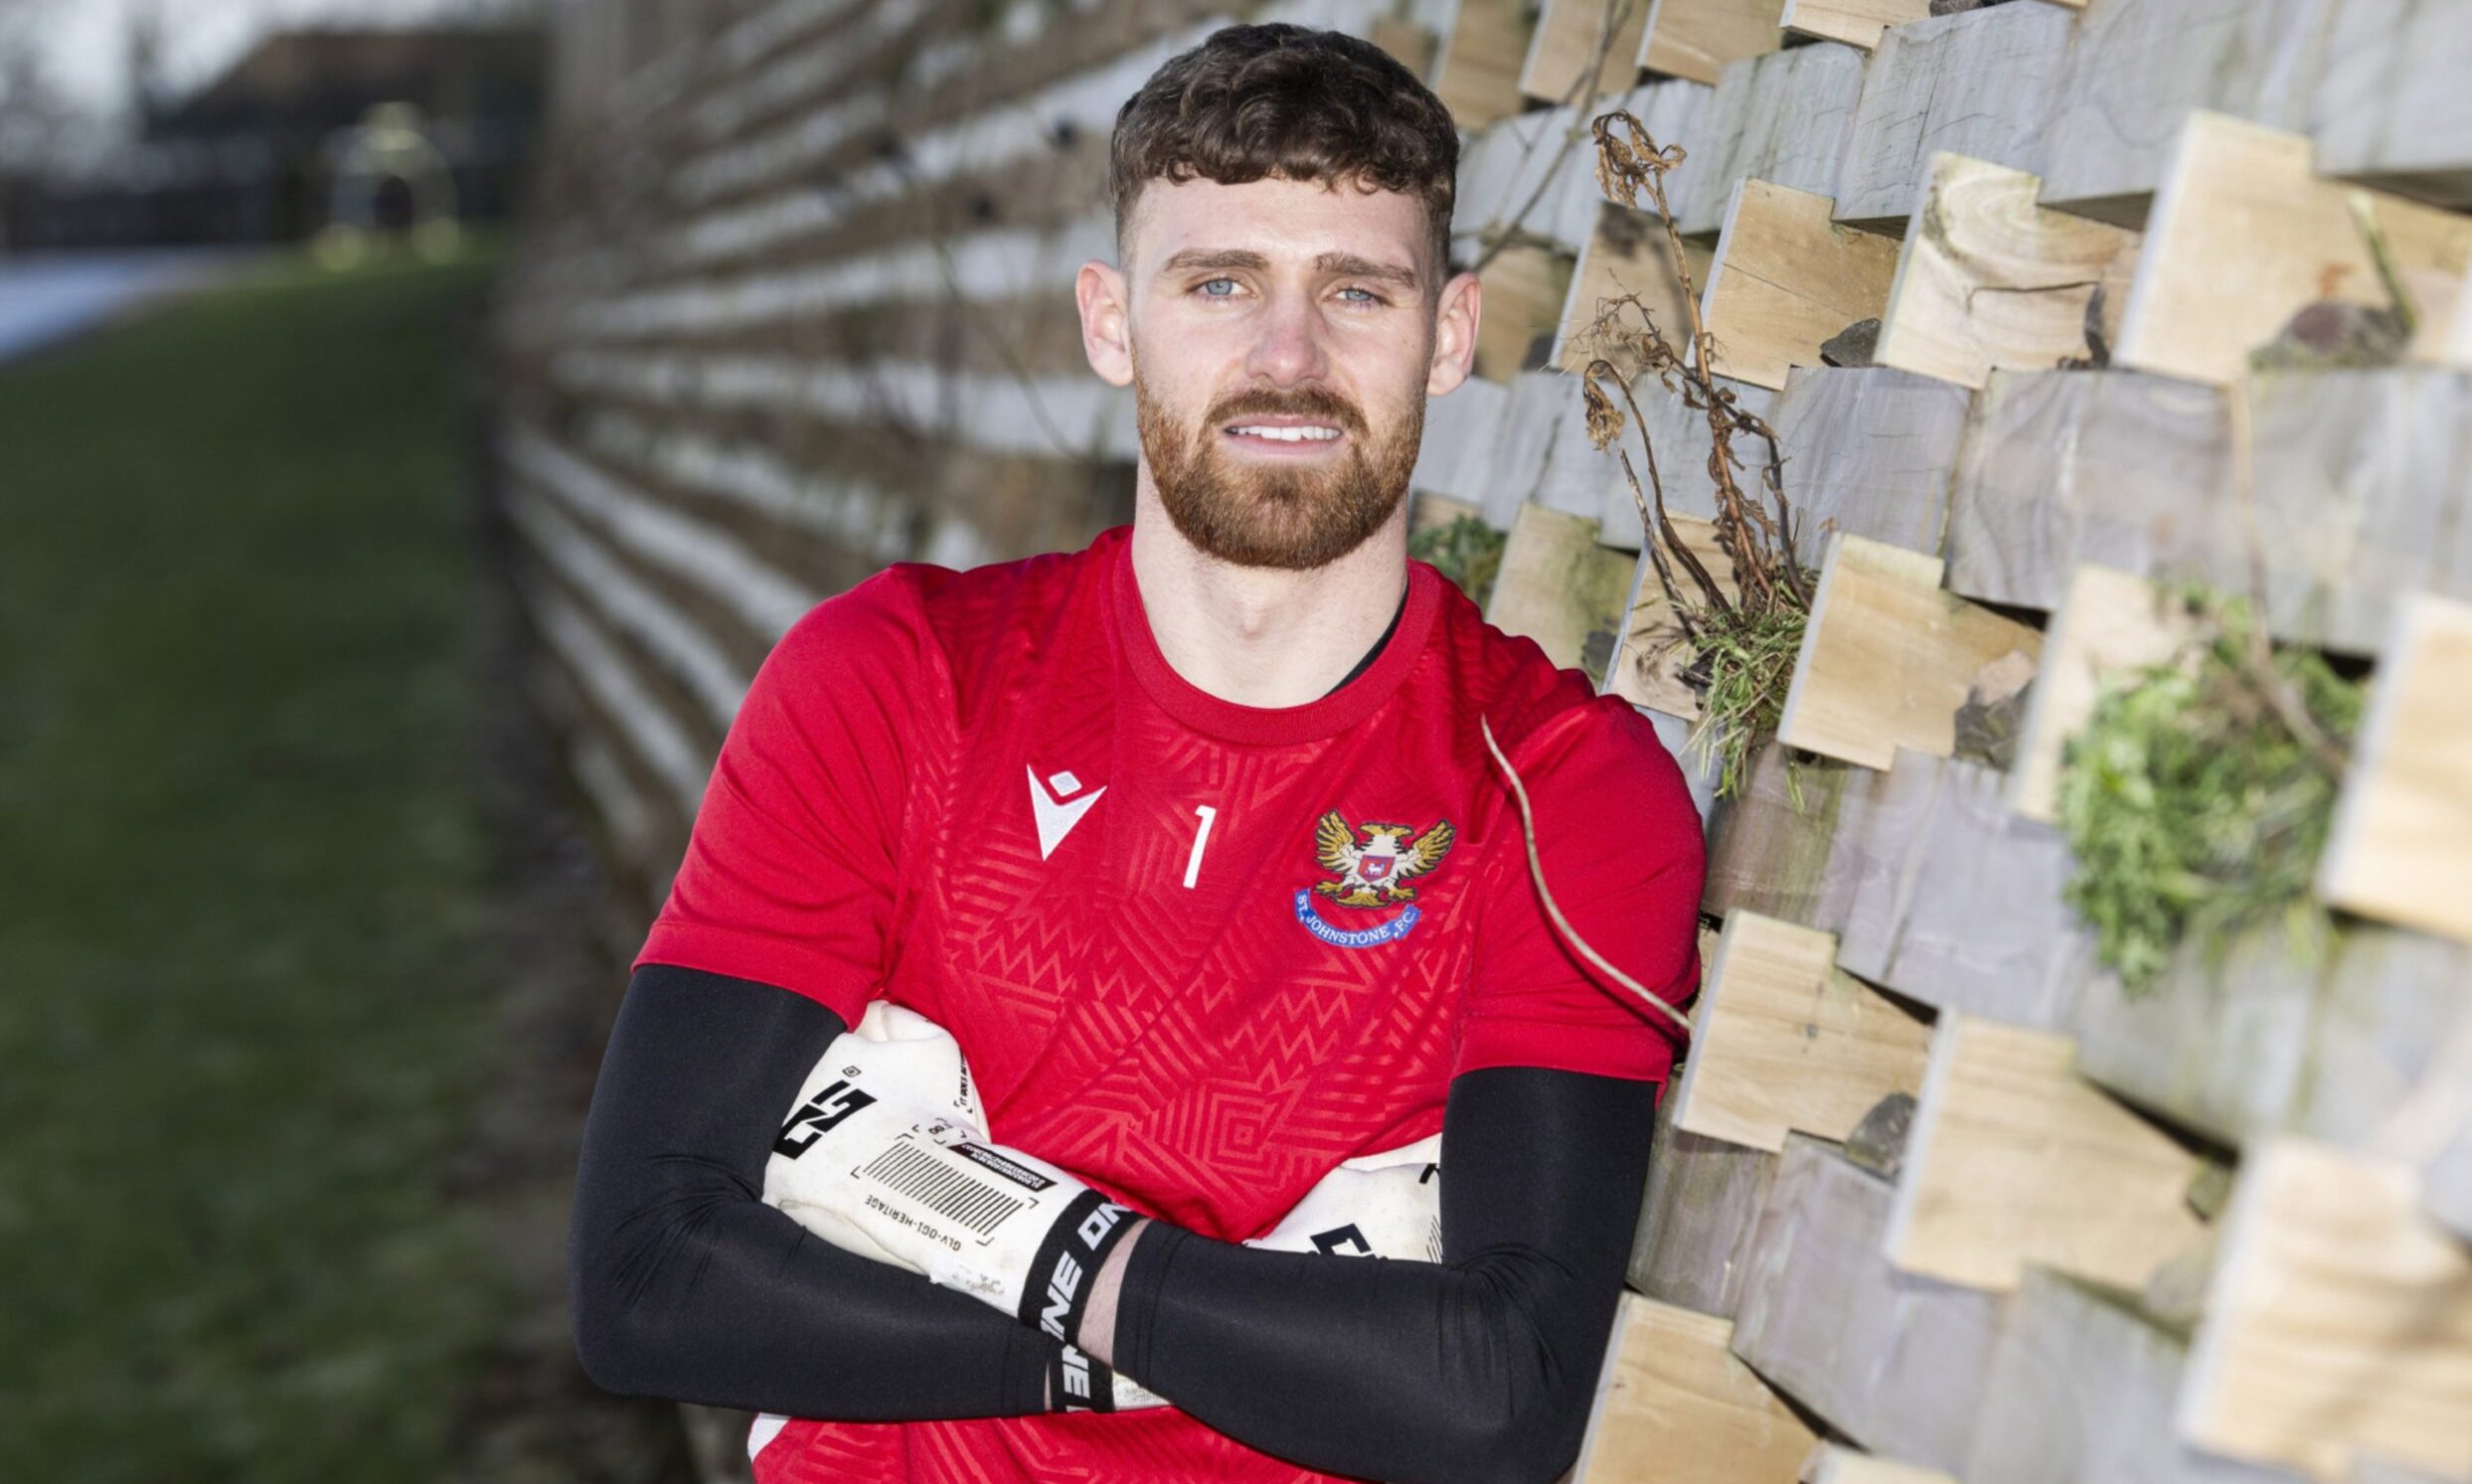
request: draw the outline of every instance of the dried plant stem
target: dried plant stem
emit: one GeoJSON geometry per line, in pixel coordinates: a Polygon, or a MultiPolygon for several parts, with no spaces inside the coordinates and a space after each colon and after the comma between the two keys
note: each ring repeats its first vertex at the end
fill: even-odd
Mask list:
{"type": "Polygon", "coordinates": [[[1718,793],[1730,797],[1747,778],[1749,747],[1773,730],[1811,600],[1810,578],[1795,557],[1793,512],[1786,496],[1781,449],[1774,431],[1714,377],[1716,343],[1700,311],[1698,289],[1666,194],[1663,177],[1686,158],[1681,148],[1658,146],[1635,115],[1617,108],[1593,119],[1599,189],[1613,202],[1655,212],[1662,225],[1690,331],[1680,351],[1635,292],[1603,300],[1584,336],[1597,355],[1582,371],[1588,435],[1597,448],[1616,451],[1641,517],[1644,550],[1692,653],[1679,678],[1700,695],[1702,715],[1692,745],[1722,754],[1718,793]],[[1713,489],[1715,539],[1732,571],[1730,594],[1685,542],[1667,507],[1663,475],[1633,385],[1651,376],[1708,424],[1711,447],[1705,471],[1713,489]],[[1764,449],[1756,498],[1745,489],[1735,439],[1756,437],[1764,449]],[[1626,418],[1638,424],[1641,461],[1635,465],[1620,435],[1626,418]],[[1686,574],[1697,598],[1682,592],[1686,574]]]}
{"type": "MultiPolygon", "coordinates": [[[[1623,308],[1636,309],[1645,328],[1633,337],[1640,366],[1631,374],[1652,373],[1708,420],[1713,444],[1707,470],[1715,490],[1717,539],[1732,565],[1741,602],[1755,612],[1777,602],[1780,584],[1806,609],[1811,595],[1798,564],[1792,560],[1791,517],[1783,490],[1781,453],[1773,430],[1716,383],[1712,369],[1717,345],[1701,313],[1698,288],[1665,190],[1664,177],[1687,157],[1679,147],[1659,148],[1635,114],[1613,109],[1591,121],[1598,152],[1598,182],[1607,197],[1637,209],[1643,196],[1663,228],[1689,326],[1689,355],[1679,354],[1655,325],[1651,311],[1631,293],[1609,300],[1588,332],[1601,341],[1608,329],[1618,331],[1623,308]],[[1760,482],[1777,509],[1775,520],[1741,489],[1731,442],[1738,434],[1758,437],[1768,451],[1760,482]]],[[[1586,373],[1628,386],[1624,370],[1600,358],[1586,373]]]]}
{"type": "MultiPolygon", "coordinates": [[[[1657,477],[1653,446],[1646,434],[1646,423],[1628,383],[1616,378],[1615,383],[1641,431],[1641,445],[1650,469],[1656,495],[1653,525],[1646,507],[1642,506],[1643,527],[1663,537],[1674,558],[1690,571],[1710,606],[1727,607],[1727,597],[1712,576],[1682,540],[1665,508],[1662,483],[1657,477]]],[[[1634,475],[1631,479],[1635,501],[1639,499],[1638,481],[1634,475]]],[[[1627,474],[1629,463],[1626,451],[1621,457],[1627,474]]],[[[1663,555],[1661,551],[1658,560],[1662,571],[1663,555]]]]}
{"type": "Polygon", "coordinates": [[[1601,955],[1574,929],[1558,906],[1544,875],[1530,798],[1521,775],[1501,749],[1491,730],[1489,720],[1480,717],[1480,729],[1488,750],[1509,784],[1521,818],[1530,875],[1551,921],[1574,950],[1607,977],[1624,987],[1689,1035],[1693,1029],[1690,1019],[1601,955]]]}

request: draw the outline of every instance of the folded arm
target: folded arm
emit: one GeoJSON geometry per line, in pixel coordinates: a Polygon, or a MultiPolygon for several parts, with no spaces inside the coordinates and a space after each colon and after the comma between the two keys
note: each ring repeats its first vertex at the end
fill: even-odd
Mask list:
{"type": "Polygon", "coordinates": [[[604,1060],[584,1139],[571,1233],[571,1299],[579,1354],[592,1380],[613,1392],[838,1420],[884,1420],[1015,1415],[1046,1411],[1047,1380],[1061,1346],[923,1277],[835,1248],[761,1201],[766,1157],[802,1079],[846,1025],[831,1009],[778,987],[651,963],[634,973],[604,1060]]]}
{"type": "Polygon", "coordinates": [[[1254,1447],[1317,1469],[1414,1484],[1555,1479],[1575,1458],[1605,1347],[1645,1177],[1656,1083],[1531,1068],[1466,1072],[1452,1081],[1443,1134],[1441,1194],[1444,1262],[1384,1261],[1258,1250],[1151,1223],[1130,1240],[1109,1337],[1118,1369],[1202,1419],[1254,1447]]]}
{"type": "MultiPolygon", "coordinates": [[[[1575,1454],[1618,1289],[1645,1169],[1655,1083],[1539,1069],[1496,1068],[1454,1078],[1443,1129],[1442,1264],[1271,1251],[1215,1241],[1157,1223],[1127,1244],[1108,1339],[1123,1370],[1207,1422],[1251,1445],[1317,1469],[1410,1482],[1553,1478],[1575,1454]]],[[[572,1232],[572,1293],[578,1346],[588,1374],[613,1391],[847,1421],[1041,1413],[1062,1347],[965,1295],[825,1243],[761,1201],[765,1159],[802,1079],[845,1026],[834,1012],[783,989],[687,969],[648,964],[635,974],[609,1045],[586,1135],[572,1232]]]]}

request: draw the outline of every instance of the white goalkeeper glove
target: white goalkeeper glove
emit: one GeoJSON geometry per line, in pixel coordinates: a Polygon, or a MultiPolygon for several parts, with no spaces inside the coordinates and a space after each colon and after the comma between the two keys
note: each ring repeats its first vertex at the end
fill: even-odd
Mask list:
{"type": "Polygon", "coordinates": [[[763,1199],[838,1246],[923,1274],[938,1285],[958,1288],[1071,1345],[1099,1263],[1134,1225],[1134,1215],[1048,1161],[993,1144],[957,1042],[925,1016],[878,1001],[851,1034],[836,1039],[806,1080],[767,1162],[763,1199]]]}
{"type": "Polygon", "coordinates": [[[1315,1251],[1332,1254],[1440,1261],[1439,1197],[1439,1133],[1401,1148],[1347,1160],[1319,1181],[1271,1231],[1242,1244],[1276,1250],[1315,1251]]]}
{"type": "Polygon", "coordinates": [[[840,1198],[849,1173],[834,1169],[855,1146],[886,1142],[920,1117],[949,1117],[977,1127],[985,1119],[969,1072],[956,1041],[925,1016],[877,1000],[852,1032],[835,1039],[809,1073],[781,1127],[766,1165],[763,1199],[833,1244],[875,1259],[905,1265],[898,1251],[876,1243],[866,1223],[851,1220],[840,1198]]]}
{"type": "MultiPolygon", "coordinates": [[[[1132,1214],[1048,1162],[993,1144],[967,1064],[951,1034],[918,1013],[877,1000],[852,1032],[835,1040],[802,1084],[767,1162],[763,1199],[836,1246],[924,1274],[940,1285],[960,1288],[1065,1342],[1067,1352],[1051,1383],[1059,1406],[1122,1410],[1163,1403],[1160,1399],[1071,1347],[1097,1266],[1133,1223],[1132,1214]]],[[[1439,1260],[1437,1134],[1409,1146],[1345,1161],[1316,1184],[1272,1231],[1244,1244],[1268,1249],[1439,1260]]]]}

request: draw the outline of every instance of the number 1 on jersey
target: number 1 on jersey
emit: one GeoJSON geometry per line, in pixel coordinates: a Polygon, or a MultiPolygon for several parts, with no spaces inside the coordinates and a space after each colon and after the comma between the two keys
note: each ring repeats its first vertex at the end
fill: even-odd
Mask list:
{"type": "Polygon", "coordinates": [[[1189,890],[1196,887],[1205,849],[1217,811],[1212,805],[1196,806],[1195,811],[1200,820],[1182,885],[1189,890]]]}

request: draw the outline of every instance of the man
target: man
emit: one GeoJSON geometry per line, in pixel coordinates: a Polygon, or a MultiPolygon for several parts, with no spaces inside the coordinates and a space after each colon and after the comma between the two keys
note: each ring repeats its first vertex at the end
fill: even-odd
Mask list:
{"type": "Polygon", "coordinates": [[[722,751],[681,874],[637,963],[594,1097],[573,1237],[577,1340],[588,1370],[612,1389],[775,1412],[752,1441],[759,1480],[1549,1480],[1575,1455],[1637,1209],[1655,1097],[1674,1061],[1669,1031],[1563,942],[1531,883],[1520,822],[1482,737],[1489,727],[1535,795],[1542,865],[1562,908],[1597,950],[1674,1005],[1694,991],[1703,840],[1679,770],[1638,716],[1495,629],[1427,566],[1406,561],[1403,499],[1426,404],[1467,376],[1480,307],[1476,279],[1446,268],[1456,137],[1445,110],[1407,72],[1363,41],[1284,26],[1233,26],[1164,66],[1120,113],[1112,153],[1120,266],[1085,264],[1076,285],[1090,364],[1136,394],[1142,444],[1135,522],[1076,553],[962,573],[901,566],[814,609],[767,659],[722,751]],[[781,1122],[828,1049],[881,999],[956,1037],[997,1165],[1061,1171],[1127,1209],[1064,1323],[1016,1314],[817,1238],[761,1200],[767,1158],[841,1115],[829,1098],[781,1122]],[[1346,1161],[1441,1135],[1441,1262],[1247,1248],[1346,1161]],[[1104,1416],[1065,1411],[1093,1357],[1174,1404],[1104,1416]]]}

